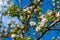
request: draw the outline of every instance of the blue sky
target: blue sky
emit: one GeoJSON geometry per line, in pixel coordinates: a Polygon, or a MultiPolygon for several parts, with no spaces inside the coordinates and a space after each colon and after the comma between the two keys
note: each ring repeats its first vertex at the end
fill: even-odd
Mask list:
{"type": "MultiPolygon", "coordinates": [[[[2,9],[3,4],[4,6],[8,6],[7,2],[6,1],[8,0],[4,0],[4,5],[2,1],[3,0],[0,0],[0,11],[1,13],[2,9]]],[[[3,9],[6,10],[6,8],[3,9]]]]}
{"type": "MultiPolygon", "coordinates": [[[[45,34],[42,38],[42,40],[52,40],[52,37],[56,37],[57,36],[56,32],[58,32],[58,36],[60,37],[60,31],[55,31],[51,30],[50,32],[49,30],[49,34],[45,34]]],[[[3,22],[3,26],[6,26],[10,20],[12,20],[17,21],[15,22],[19,24],[20,21],[16,18],[17,17],[11,18],[7,15],[5,16],[3,16],[2,21],[3,22]]],[[[50,0],[44,0],[43,2],[42,9],[43,7],[42,12],[43,13],[44,13],[48,10],[51,10],[53,8],[51,6],[47,4],[48,1],[52,1],[50,0]]],[[[34,29],[30,28],[29,27],[29,32],[28,32],[32,39],[35,40],[37,38],[37,34],[36,36],[35,33],[34,29]]],[[[26,7],[24,6],[28,5],[29,1],[30,0],[22,0],[22,7],[26,7]]],[[[13,1],[17,6],[17,4],[16,0],[13,0],[13,1]]],[[[27,34],[28,33],[24,34],[26,38],[27,34]]],[[[56,25],[55,25],[56,27],[58,26],[56,25]]],[[[58,11],[60,11],[59,9],[58,11]]],[[[6,40],[8,40],[7,38],[6,40]]],[[[18,2],[18,4],[19,4],[19,3],[18,2]]],[[[1,9],[0,8],[0,10],[1,10],[1,9]]],[[[60,22],[59,23],[60,25],[60,22]]]]}

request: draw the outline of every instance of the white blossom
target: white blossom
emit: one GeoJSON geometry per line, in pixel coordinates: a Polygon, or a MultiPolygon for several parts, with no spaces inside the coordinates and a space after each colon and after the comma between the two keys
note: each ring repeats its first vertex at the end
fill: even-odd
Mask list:
{"type": "Polygon", "coordinates": [[[51,11],[53,10],[48,10],[47,13],[50,17],[51,16],[53,12],[51,11]]]}
{"type": "Polygon", "coordinates": [[[40,16],[41,19],[46,18],[46,15],[44,14],[40,16]]]}
{"type": "Polygon", "coordinates": [[[56,12],[56,17],[58,17],[59,19],[60,15],[60,12],[58,12],[57,14],[56,12]]]}
{"type": "Polygon", "coordinates": [[[45,18],[44,17],[41,21],[44,23],[46,23],[48,20],[45,18]]]}
{"type": "Polygon", "coordinates": [[[23,9],[23,11],[27,11],[27,9],[23,9]]]}
{"type": "Polygon", "coordinates": [[[11,36],[13,39],[16,35],[17,34],[11,34],[11,36]]]}
{"type": "Polygon", "coordinates": [[[40,29],[40,27],[38,25],[36,28],[37,33],[40,29]]]}
{"type": "Polygon", "coordinates": [[[34,12],[37,12],[37,9],[34,9],[34,12]]]}
{"type": "Polygon", "coordinates": [[[29,8],[30,10],[30,7],[25,8],[27,9],[23,9],[23,11],[28,11],[29,8]]]}
{"type": "Polygon", "coordinates": [[[37,32],[42,29],[40,28],[43,26],[39,25],[36,27],[36,30],[37,32]]]}
{"type": "Polygon", "coordinates": [[[45,18],[44,17],[41,21],[41,22],[38,23],[42,26],[44,26],[47,21],[49,21],[45,18]]]}
{"type": "Polygon", "coordinates": [[[30,13],[32,12],[28,10],[27,12],[30,13]]]}
{"type": "Polygon", "coordinates": [[[36,25],[36,22],[31,21],[30,24],[30,26],[32,26],[36,25]]]}
{"type": "Polygon", "coordinates": [[[44,22],[40,22],[40,25],[43,26],[46,24],[44,22]]]}

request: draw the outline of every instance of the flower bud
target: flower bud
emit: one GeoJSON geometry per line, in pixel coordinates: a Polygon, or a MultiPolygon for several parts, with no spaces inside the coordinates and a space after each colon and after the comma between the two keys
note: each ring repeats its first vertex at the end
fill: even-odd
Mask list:
{"type": "Polygon", "coordinates": [[[17,34],[11,34],[11,36],[13,39],[16,35],[17,34]]]}
{"type": "Polygon", "coordinates": [[[8,15],[10,15],[10,11],[7,11],[8,15]]]}
{"type": "Polygon", "coordinates": [[[30,24],[30,26],[32,26],[36,25],[36,22],[31,21],[30,24]]]}
{"type": "Polygon", "coordinates": [[[41,19],[46,18],[46,15],[44,14],[40,16],[41,19]]]}
{"type": "Polygon", "coordinates": [[[52,10],[48,10],[47,13],[50,17],[53,13],[52,10]]]}

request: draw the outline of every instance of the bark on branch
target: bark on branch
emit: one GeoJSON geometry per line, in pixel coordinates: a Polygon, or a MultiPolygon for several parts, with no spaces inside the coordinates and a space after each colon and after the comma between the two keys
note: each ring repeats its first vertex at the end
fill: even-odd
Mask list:
{"type": "Polygon", "coordinates": [[[34,7],[32,10],[30,15],[29,18],[28,18],[26,23],[28,23],[31,18],[33,14],[31,13],[33,13],[35,8],[37,8],[38,4],[39,5],[42,0],[40,0],[34,7]]]}
{"type": "MultiPolygon", "coordinates": [[[[28,23],[31,17],[32,17],[32,14],[34,12],[34,10],[40,4],[41,0],[34,6],[34,8],[32,9],[31,13],[28,19],[27,19],[26,23],[22,22],[22,20],[18,17],[19,20],[21,21],[22,24],[27,24],[27,26],[28,26],[28,23]]],[[[21,29],[21,32],[22,32],[22,36],[24,33],[23,33],[23,30],[25,32],[24,28],[23,29],[21,29]]],[[[23,26],[24,26],[24,25],[23,26]]],[[[28,27],[27,27],[28,28],[28,27]]],[[[26,30],[27,30],[27,29],[26,30]]]]}

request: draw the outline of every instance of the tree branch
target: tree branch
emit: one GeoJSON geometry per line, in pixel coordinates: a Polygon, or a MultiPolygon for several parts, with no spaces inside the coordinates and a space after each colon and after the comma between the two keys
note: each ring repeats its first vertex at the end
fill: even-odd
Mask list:
{"type": "Polygon", "coordinates": [[[42,0],[40,0],[34,7],[32,10],[30,15],[28,19],[27,18],[27,23],[28,23],[33,14],[31,13],[33,13],[35,8],[37,8],[37,7],[40,3],[42,0]]]}
{"type": "Polygon", "coordinates": [[[29,14],[29,19],[28,17],[26,21],[27,27],[26,31],[27,29],[28,31],[28,26],[29,24],[28,23],[30,19],[31,19],[33,14],[32,13],[34,13],[34,9],[37,8],[37,7],[40,3],[42,0],[40,0],[34,7],[32,10],[30,15],[29,14]]]}
{"type": "Polygon", "coordinates": [[[49,28],[52,28],[56,23],[60,21],[59,19],[58,19],[54,21],[51,25],[46,27],[47,29],[48,30],[43,30],[39,37],[38,36],[37,40],[40,40],[47,31],[51,29],[49,28]]]}
{"type": "MultiPolygon", "coordinates": [[[[35,8],[40,4],[41,0],[34,6],[34,8],[32,10],[30,15],[26,22],[26,23],[28,27],[28,23],[33,14],[31,13],[33,13],[35,8]]],[[[23,31],[25,32],[25,30],[23,29],[21,29],[22,33],[22,36],[24,34],[23,31]]],[[[24,24],[21,20],[20,18],[18,19],[24,24]]],[[[27,28],[26,31],[28,28],[27,26],[27,28]]],[[[23,26],[24,26],[24,25],[23,24],[23,26]]]]}
{"type": "Polygon", "coordinates": [[[48,29],[52,28],[56,23],[60,21],[58,18],[57,20],[56,20],[49,26],[46,28],[48,29]]]}
{"type": "MultiPolygon", "coordinates": [[[[34,10],[40,4],[41,0],[37,3],[32,10],[31,13],[25,24],[26,23],[28,27],[28,23],[33,14],[32,14],[34,12],[34,10]]],[[[24,33],[23,33],[23,30],[25,32],[24,29],[21,29],[22,32],[22,36],[24,33]]],[[[22,22],[22,24],[24,24],[24,22],[21,21],[21,19],[20,18],[18,18],[21,21],[22,22]]],[[[29,28],[27,27],[26,31],[29,28]]],[[[24,25],[23,25],[24,26],[24,25]]]]}

